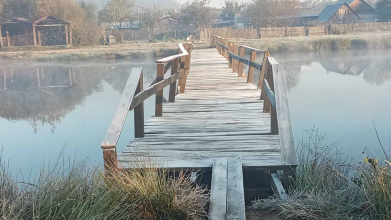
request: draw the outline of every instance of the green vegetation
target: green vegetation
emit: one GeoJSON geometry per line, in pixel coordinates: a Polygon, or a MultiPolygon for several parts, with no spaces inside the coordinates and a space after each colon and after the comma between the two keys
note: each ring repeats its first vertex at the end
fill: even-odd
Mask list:
{"type": "Polygon", "coordinates": [[[365,152],[367,156],[364,162],[358,162],[350,161],[346,158],[332,146],[323,146],[324,137],[314,128],[308,132],[308,141],[302,141],[299,150],[299,165],[296,172],[296,179],[291,181],[290,191],[287,199],[272,198],[255,201],[250,209],[265,212],[276,212],[278,216],[284,219],[391,219],[391,166],[388,154],[380,142],[381,147],[384,152],[383,159],[375,159],[369,152],[365,152]]]}
{"type": "Polygon", "coordinates": [[[136,169],[109,176],[105,175],[98,169],[88,168],[85,162],[72,164],[59,158],[51,168],[43,168],[38,180],[34,182],[26,181],[17,182],[11,179],[6,167],[2,164],[0,168],[0,218],[9,220],[18,219],[51,219],[55,220],[62,219],[76,220],[97,219],[155,219],[159,220],[168,219],[202,219],[206,217],[205,207],[208,200],[208,195],[203,187],[194,186],[188,177],[182,173],[177,177],[169,177],[166,170],[158,170],[149,162],[140,160],[140,166],[136,169]]]}

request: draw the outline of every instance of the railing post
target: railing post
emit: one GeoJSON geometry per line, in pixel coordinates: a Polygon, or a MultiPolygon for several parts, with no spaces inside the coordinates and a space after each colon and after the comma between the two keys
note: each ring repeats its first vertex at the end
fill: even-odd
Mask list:
{"type": "MultiPolygon", "coordinates": [[[[162,116],[163,104],[163,90],[156,93],[155,114],[156,117],[160,117],[162,116]]],[[[164,79],[164,63],[158,63],[157,66],[157,71],[156,84],[164,79]]]]}
{"type": "MultiPolygon", "coordinates": [[[[243,76],[243,68],[244,66],[242,62],[239,62],[238,68],[239,68],[238,72],[238,76],[241,77],[243,76]]],[[[244,58],[245,50],[245,48],[244,47],[240,47],[239,56],[243,58],[244,58]]]]}
{"type": "MultiPolygon", "coordinates": [[[[270,101],[267,96],[266,93],[265,87],[263,85],[262,89],[261,98],[263,98],[264,102],[264,106],[263,111],[265,113],[270,113],[271,104],[270,101]]],[[[271,73],[272,75],[272,67],[268,64],[266,65],[266,69],[264,77],[268,82],[270,85],[269,76],[271,73]]]]}
{"type": "MultiPolygon", "coordinates": [[[[263,81],[265,77],[267,66],[267,60],[269,56],[270,55],[268,51],[265,51],[264,54],[264,58],[263,60],[261,74],[260,79],[258,87],[258,89],[262,89],[263,87],[263,81]]],[[[261,97],[262,100],[265,97],[261,97]]]]}
{"type": "MultiPolygon", "coordinates": [[[[170,86],[169,98],[169,102],[175,102],[175,99],[177,87],[177,81],[173,82],[170,86]]],[[[173,75],[177,73],[178,71],[178,66],[179,68],[178,62],[179,64],[179,59],[174,59],[176,60],[172,61],[171,71],[171,75],[173,75]]]]}
{"type": "MultiPolygon", "coordinates": [[[[232,65],[233,59],[230,55],[229,57],[229,53],[228,53],[229,67],[230,68],[232,68],[233,64],[232,65]]],[[[232,42],[228,42],[228,52],[230,52],[232,53],[232,45],[231,47],[232,42]]]]}
{"type": "MultiPolygon", "coordinates": [[[[226,49],[225,51],[225,55],[224,55],[227,61],[229,60],[229,56],[228,49],[226,49]]],[[[224,45],[228,48],[229,44],[228,39],[225,39],[225,44],[224,45]]]]}
{"type": "Polygon", "coordinates": [[[103,152],[103,156],[105,172],[107,175],[111,175],[110,174],[118,169],[118,163],[117,159],[116,146],[104,147],[102,145],[103,152]]]}
{"type": "MultiPolygon", "coordinates": [[[[250,64],[249,69],[247,81],[248,83],[252,83],[253,81],[254,66],[253,68],[250,64]]],[[[257,52],[255,50],[251,50],[251,54],[250,59],[253,63],[254,61],[255,63],[256,57],[257,52]]]]}
{"type": "MultiPolygon", "coordinates": [[[[134,110],[134,124],[135,134],[135,138],[141,138],[145,136],[144,131],[144,102],[141,102],[134,110]]],[[[143,91],[143,73],[142,71],[140,77],[139,81],[135,94],[137,94],[143,91]]]]}
{"type": "MultiPolygon", "coordinates": [[[[276,107],[272,105],[270,105],[271,121],[271,134],[274,135],[274,134],[278,134],[278,125],[277,116],[276,107]]],[[[270,88],[273,92],[275,94],[274,84],[273,69],[271,66],[271,70],[268,75],[268,80],[270,88]]]]}
{"type": "Polygon", "coordinates": [[[188,51],[189,55],[188,55],[183,59],[185,59],[184,68],[185,73],[183,77],[182,78],[181,82],[180,93],[184,93],[187,81],[187,77],[189,73],[190,69],[190,65],[191,57],[192,46],[190,45],[187,46],[189,47],[185,49],[188,51]]]}
{"type": "MultiPolygon", "coordinates": [[[[233,67],[232,69],[233,73],[237,71],[238,67],[238,64],[239,60],[238,62],[235,58],[233,61],[233,67]]],[[[238,55],[238,45],[236,44],[234,44],[233,49],[233,53],[236,55],[238,55]]]]}

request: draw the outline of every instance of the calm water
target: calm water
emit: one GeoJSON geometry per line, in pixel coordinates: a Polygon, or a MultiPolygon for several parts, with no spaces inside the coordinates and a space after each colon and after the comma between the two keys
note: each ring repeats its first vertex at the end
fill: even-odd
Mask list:
{"type": "MultiPolygon", "coordinates": [[[[121,94],[129,76],[131,68],[135,66],[142,66],[144,70],[144,87],[148,87],[156,76],[156,66],[154,58],[140,60],[122,61],[85,62],[39,63],[12,63],[1,61],[0,76],[0,142],[3,146],[3,162],[7,162],[13,175],[22,172],[26,177],[30,172],[35,176],[43,165],[55,160],[64,148],[64,157],[81,160],[87,157],[90,164],[97,165],[102,165],[102,152],[100,147],[119,103],[121,94]]],[[[130,112],[119,142],[119,150],[125,147],[128,142],[134,137],[133,122],[133,112],[130,112]]],[[[146,118],[150,117],[154,112],[154,96],[145,102],[146,118]]]]}
{"type": "Polygon", "coordinates": [[[306,54],[282,55],[277,55],[276,59],[285,66],[288,73],[287,77],[292,120],[296,139],[300,140],[304,131],[316,126],[320,132],[326,134],[325,143],[330,144],[338,141],[337,148],[360,160],[363,156],[361,152],[367,147],[374,153],[380,153],[380,147],[373,124],[374,122],[379,133],[380,138],[384,145],[389,149],[391,145],[391,51],[373,54],[369,54],[365,51],[355,51],[310,55],[306,54]]]}
{"type": "MultiPolygon", "coordinates": [[[[55,160],[65,145],[64,156],[79,159],[88,158],[90,164],[102,165],[102,153],[100,146],[110,124],[132,66],[144,66],[145,88],[155,79],[156,68],[155,59],[121,61],[43,63],[11,63],[0,60],[0,142],[3,146],[3,160],[9,163],[11,172],[15,175],[20,171],[26,176],[30,173],[37,174],[42,165],[55,160]]],[[[304,131],[315,126],[323,133],[327,133],[326,142],[330,144],[338,141],[338,147],[355,157],[361,157],[362,150],[367,146],[374,152],[379,151],[377,138],[373,126],[374,121],[384,145],[388,147],[391,137],[391,52],[371,55],[364,51],[342,52],[330,54],[295,54],[275,55],[276,59],[286,67],[292,117],[295,136],[298,143],[304,131]]],[[[130,113],[118,145],[119,152],[134,138],[133,123],[133,112],[130,113]]],[[[154,96],[145,102],[146,119],[154,114],[154,96]]]]}

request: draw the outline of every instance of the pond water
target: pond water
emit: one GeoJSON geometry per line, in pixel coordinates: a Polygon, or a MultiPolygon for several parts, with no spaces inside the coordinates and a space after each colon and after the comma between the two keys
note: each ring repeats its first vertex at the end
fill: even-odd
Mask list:
{"type": "MultiPolygon", "coordinates": [[[[88,62],[29,63],[11,63],[7,61],[0,61],[0,143],[3,147],[2,158],[3,162],[8,163],[12,175],[36,175],[44,164],[53,163],[64,149],[62,157],[80,160],[87,158],[89,164],[98,166],[102,164],[102,151],[100,147],[119,103],[121,95],[130,73],[131,67],[140,66],[144,68],[144,88],[148,87],[156,77],[156,69],[155,58],[151,57],[147,59],[135,60],[88,62]]],[[[134,138],[133,117],[133,112],[130,112],[119,142],[119,150],[125,147],[128,142],[134,138]]],[[[154,113],[154,96],[145,102],[146,119],[154,113]]]]}
{"type": "MultiPolygon", "coordinates": [[[[63,156],[80,160],[88,158],[88,163],[98,166],[102,164],[102,153],[100,146],[113,117],[132,67],[140,66],[144,68],[145,89],[155,78],[156,70],[155,57],[150,59],[113,61],[85,62],[34,63],[15,63],[0,60],[0,143],[3,147],[2,160],[8,164],[12,175],[36,175],[41,167],[56,159],[64,148],[63,156]]],[[[366,146],[374,153],[381,152],[373,124],[374,122],[385,147],[390,146],[391,132],[391,52],[369,54],[365,51],[354,52],[339,52],[324,54],[278,54],[274,56],[286,69],[293,126],[296,142],[298,144],[304,132],[314,126],[326,135],[326,143],[338,142],[338,148],[357,158],[363,157],[361,153],[366,146]]],[[[119,142],[118,148],[120,152],[134,137],[133,112],[130,112],[119,142]]],[[[146,119],[154,114],[154,96],[145,102],[146,119]]]]}
{"type": "Polygon", "coordinates": [[[391,51],[371,53],[364,51],[348,51],[344,52],[309,54],[276,54],[277,61],[284,65],[287,72],[287,77],[292,121],[296,142],[301,141],[302,135],[315,126],[321,133],[325,134],[325,144],[331,144],[337,142],[336,146],[343,152],[361,161],[364,156],[362,153],[366,147],[374,154],[383,155],[381,150],[374,127],[375,123],[381,140],[387,151],[391,152],[391,51]]]}

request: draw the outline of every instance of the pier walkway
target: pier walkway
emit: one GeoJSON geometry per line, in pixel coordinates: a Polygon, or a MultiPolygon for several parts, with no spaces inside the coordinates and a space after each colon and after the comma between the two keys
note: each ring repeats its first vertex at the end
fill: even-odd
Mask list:
{"type": "Polygon", "coordinates": [[[279,196],[284,196],[284,180],[291,176],[297,161],[290,116],[284,67],[277,63],[267,52],[244,46],[239,46],[225,38],[215,37],[214,49],[193,50],[191,42],[179,45],[181,53],[157,61],[157,81],[149,88],[143,90],[143,69],[133,68],[116,114],[102,145],[106,170],[111,167],[118,168],[133,168],[134,158],[147,157],[159,162],[158,166],[174,170],[183,169],[193,171],[211,168],[211,178],[210,219],[245,219],[245,200],[244,171],[248,169],[267,170],[270,188],[279,196]],[[117,153],[116,145],[128,112],[134,110],[136,139],[121,153],[117,153]],[[156,93],[156,103],[155,116],[144,122],[143,101],[156,93]],[[170,93],[168,102],[163,104],[163,89],[170,85],[170,93]],[[258,87],[252,82],[254,70],[258,70],[261,74],[258,87]],[[256,63],[256,56],[262,56],[263,63],[256,63]],[[250,59],[245,59],[245,52],[250,52],[250,59]],[[163,77],[171,68],[171,76],[163,77]]]}

